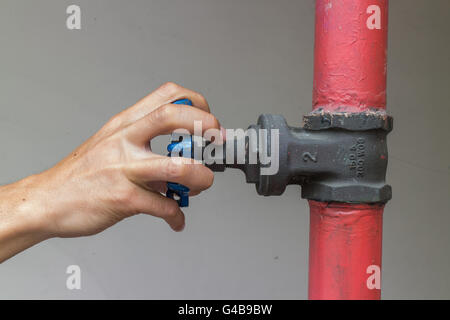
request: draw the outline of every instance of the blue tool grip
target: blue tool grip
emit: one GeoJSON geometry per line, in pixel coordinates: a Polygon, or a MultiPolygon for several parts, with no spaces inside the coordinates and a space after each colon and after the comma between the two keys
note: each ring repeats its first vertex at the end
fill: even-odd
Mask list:
{"type": "MultiPolygon", "coordinates": [[[[175,200],[177,200],[179,207],[189,207],[189,193],[190,189],[183,185],[176,183],[171,182],[167,182],[167,189],[166,196],[169,198],[174,199],[175,195],[179,198],[175,200]]],[[[175,152],[184,157],[188,157],[192,158],[192,136],[185,136],[182,141],[178,141],[172,140],[167,149],[169,153],[168,156],[170,157],[175,152]],[[189,153],[184,151],[189,150],[189,153]]],[[[172,103],[174,104],[192,106],[192,102],[188,99],[180,99],[172,103]]]]}

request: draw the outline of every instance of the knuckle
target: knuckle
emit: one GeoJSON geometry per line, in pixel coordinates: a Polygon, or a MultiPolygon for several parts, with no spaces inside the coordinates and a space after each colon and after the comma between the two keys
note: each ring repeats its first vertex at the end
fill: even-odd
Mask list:
{"type": "Polygon", "coordinates": [[[165,96],[170,97],[176,94],[181,88],[182,87],[173,82],[166,82],[166,83],[162,85],[159,89],[161,95],[165,96]]]}
{"type": "Polygon", "coordinates": [[[168,119],[170,119],[174,117],[177,113],[177,107],[171,104],[169,104],[162,107],[163,116],[168,119]]]}
{"type": "Polygon", "coordinates": [[[168,104],[169,105],[164,105],[160,107],[148,115],[147,120],[149,123],[149,125],[154,125],[155,123],[164,124],[162,125],[170,126],[173,120],[176,115],[176,110],[175,106],[168,104]]]}
{"type": "Polygon", "coordinates": [[[171,120],[175,116],[177,112],[176,107],[170,104],[167,104],[157,109],[157,115],[159,120],[164,121],[166,122],[171,120]]]}
{"type": "Polygon", "coordinates": [[[178,214],[178,205],[174,202],[170,201],[165,205],[163,210],[166,216],[170,218],[176,217],[178,214]]]}
{"type": "Polygon", "coordinates": [[[187,165],[180,163],[176,163],[178,162],[173,159],[169,159],[167,165],[166,164],[167,176],[171,179],[178,179],[184,177],[187,173],[187,165]]]}

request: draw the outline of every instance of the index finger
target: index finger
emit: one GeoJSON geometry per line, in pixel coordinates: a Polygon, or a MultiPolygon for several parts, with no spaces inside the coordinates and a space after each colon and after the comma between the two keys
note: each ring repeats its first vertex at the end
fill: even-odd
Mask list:
{"type": "Polygon", "coordinates": [[[209,104],[202,94],[186,88],[172,82],[169,82],[164,84],[148,95],[140,100],[134,105],[123,112],[122,116],[126,123],[127,124],[137,121],[151,112],[165,104],[169,104],[182,99],[187,99],[192,100],[193,106],[209,113],[210,111],[209,104]]]}
{"type": "MultiPolygon", "coordinates": [[[[125,133],[129,140],[139,145],[146,143],[156,136],[160,135],[169,134],[178,129],[185,129],[192,134],[195,134],[196,124],[200,124],[202,134],[207,130],[216,129],[219,136],[221,135],[220,124],[218,120],[211,114],[199,109],[180,105],[168,104],[152,112],[146,116],[127,127],[125,133]]],[[[220,136],[218,140],[223,140],[220,136]]]]}

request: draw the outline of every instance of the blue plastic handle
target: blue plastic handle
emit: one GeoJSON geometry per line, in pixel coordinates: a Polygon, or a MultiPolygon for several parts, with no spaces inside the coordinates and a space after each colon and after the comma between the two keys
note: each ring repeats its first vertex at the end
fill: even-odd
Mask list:
{"type": "MultiPolygon", "coordinates": [[[[176,194],[178,196],[177,200],[179,207],[189,207],[189,193],[190,189],[183,185],[176,183],[171,182],[167,182],[167,189],[166,196],[169,198],[174,199],[176,194]]],[[[168,156],[170,157],[173,153],[177,153],[184,157],[188,157],[192,158],[192,136],[184,136],[182,141],[176,141],[172,140],[167,149],[169,153],[168,156]],[[184,152],[188,150],[190,152],[184,152]]],[[[174,102],[173,104],[181,105],[192,106],[192,102],[188,99],[181,99],[174,102]]]]}

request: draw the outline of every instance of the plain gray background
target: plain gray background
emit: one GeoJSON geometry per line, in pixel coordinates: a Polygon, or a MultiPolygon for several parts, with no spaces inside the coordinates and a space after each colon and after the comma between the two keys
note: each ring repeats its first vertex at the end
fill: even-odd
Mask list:
{"type": "MultiPolygon", "coordinates": [[[[0,0],[0,183],[5,184],[51,167],[100,128],[112,115],[131,105],[164,82],[170,80],[203,93],[209,101],[212,109],[225,127],[245,127],[255,122],[259,113],[279,113],[285,115],[291,125],[300,124],[301,115],[311,110],[313,64],[314,0],[208,0],[38,1],[0,0]],[[82,7],[82,31],[68,31],[65,25],[67,5],[75,3],[82,7]]],[[[174,234],[163,221],[145,215],[129,219],[94,237],[74,239],[54,239],[44,242],[0,265],[0,298],[170,298],[174,299],[267,298],[307,298],[307,284],[309,208],[296,187],[290,187],[282,197],[265,198],[257,196],[253,186],[245,184],[242,173],[230,170],[216,176],[214,187],[193,200],[187,211],[187,227],[184,233],[174,234]],[[67,265],[78,264],[82,270],[82,291],[68,291],[65,286],[67,265]]],[[[384,211],[383,298],[450,298],[450,154],[449,150],[450,52],[449,42],[450,0],[391,0],[390,7],[388,109],[395,119],[395,130],[389,137],[390,161],[387,181],[393,186],[394,197],[384,211]]],[[[161,148],[168,141],[159,138],[161,148]]]]}

